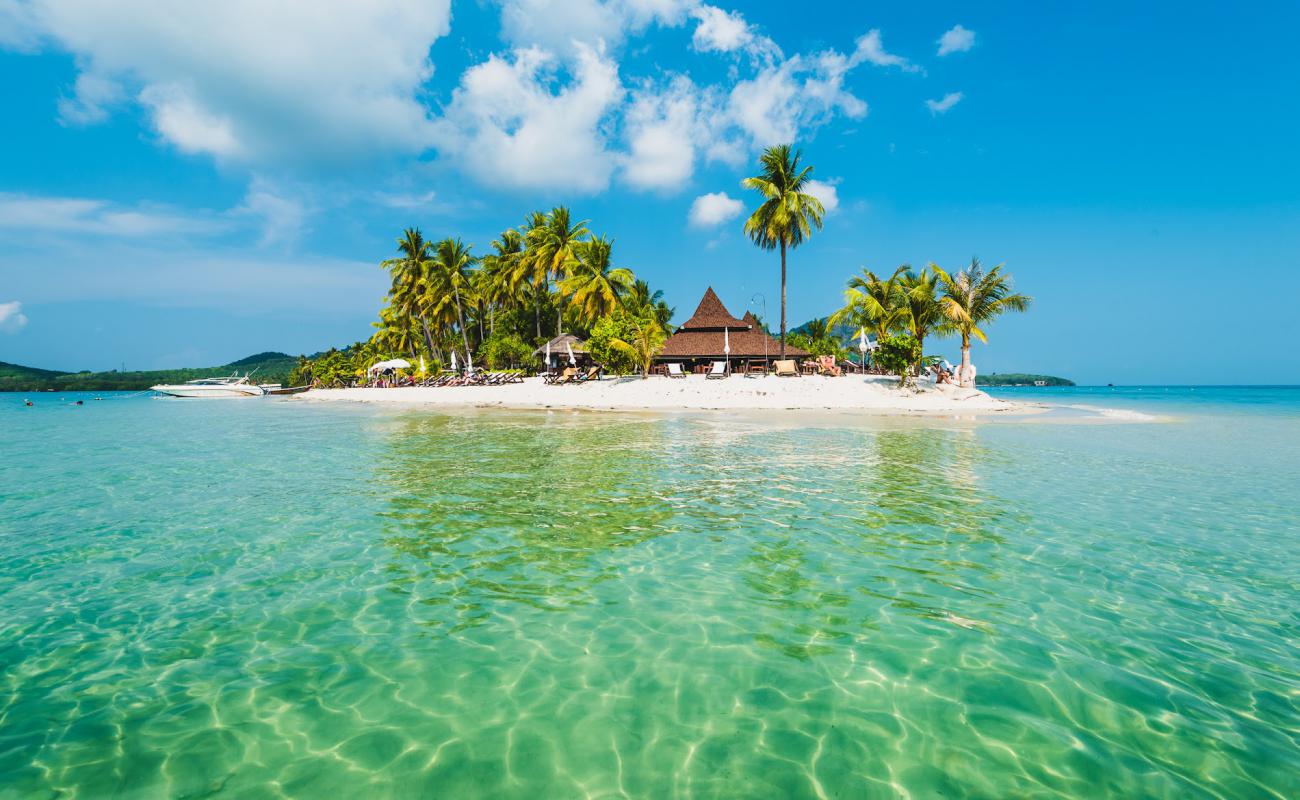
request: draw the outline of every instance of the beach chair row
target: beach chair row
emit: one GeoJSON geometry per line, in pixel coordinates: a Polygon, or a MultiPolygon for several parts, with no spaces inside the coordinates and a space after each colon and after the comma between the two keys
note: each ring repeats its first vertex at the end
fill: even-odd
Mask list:
{"type": "Polygon", "coordinates": [[[469,374],[448,372],[425,381],[421,385],[426,387],[477,386],[492,386],[523,382],[523,376],[516,372],[476,372],[469,374]]]}
{"type": "Polygon", "coordinates": [[[582,373],[576,367],[569,367],[559,373],[543,375],[545,385],[561,385],[585,383],[594,380],[600,380],[601,366],[592,366],[582,373]]]}

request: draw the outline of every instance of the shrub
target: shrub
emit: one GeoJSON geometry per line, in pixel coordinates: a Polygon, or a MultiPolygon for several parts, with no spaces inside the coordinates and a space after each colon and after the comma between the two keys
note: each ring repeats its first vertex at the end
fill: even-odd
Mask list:
{"type": "Polygon", "coordinates": [[[503,332],[498,332],[487,339],[480,348],[480,357],[485,360],[490,369],[498,370],[530,363],[533,359],[533,348],[517,335],[503,332]]]}
{"type": "Polygon", "coordinates": [[[901,387],[906,385],[915,365],[922,356],[921,346],[915,337],[908,335],[887,336],[879,342],[879,346],[873,355],[873,362],[888,372],[899,375],[901,387]]]}
{"type": "Polygon", "coordinates": [[[613,342],[617,340],[626,342],[635,337],[637,326],[637,319],[620,308],[611,315],[598,320],[592,328],[587,344],[588,351],[595,361],[603,366],[607,372],[624,375],[636,372],[639,368],[634,358],[624,350],[614,346],[613,342]]]}

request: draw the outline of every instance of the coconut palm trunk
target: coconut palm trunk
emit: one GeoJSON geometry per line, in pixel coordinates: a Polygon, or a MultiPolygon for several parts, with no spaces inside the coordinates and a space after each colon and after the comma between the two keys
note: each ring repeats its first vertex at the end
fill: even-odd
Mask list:
{"type": "Polygon", "coordinates": [[[780,244],[781,268],[781,290],[780,339],[779,351],[781,360],[785,360],[785,350],[787,327],[786,305],[787,301],[787,268],[786,257],[787,245],[783,238],[780,244]]]}
{"type": "Polygon", "coordinates": [[[472,360],[470,356],[470,349],[467,330],[464,321],[463,313],[458,288],[453,284],[453,292],[455,300],[459,325],[461,330],[466,357],[466,364],[472,364],[472,360]]]}
{"type": "Polygon", "coordinates": [[[971,345],[969,333],[962,333],[961,356],[961,360],[958,375],[960,387],[967,388],[967,375],[969,374],[971,345]]]}

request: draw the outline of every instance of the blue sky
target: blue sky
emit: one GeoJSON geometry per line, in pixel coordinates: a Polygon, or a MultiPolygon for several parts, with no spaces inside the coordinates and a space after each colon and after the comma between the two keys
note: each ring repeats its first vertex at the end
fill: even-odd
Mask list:
{"type": "MultiPolygon", "coordinates": [[[[311,352],[367,337],[387,281],[379,267],[403,226],[418,225],[428,236],[460,235],[481,251],[529,210],[563,203],[615,241],[615,261],[664,289],[683,320],[710,283],[737,315],[758,292],[776,320],[778,261],[745,241],[739,225],[754,201],[739,186],[762,146],[791,138],[805,151],[830,211],[825,229],[791,257],[790,314],[793,324],[837,308],[845,280],[863,266],[885,272],[900,264],[1004,263],[1036,304],[1031,313],[998,321],[973,356],[982,371],[1044,371],[1092,383],[1297,383],[1300,324],[1289,287],[1300,259],[1300,62],[1295,45],[1300,6],[1289,2],[1250,4],[1248,13],[1225,4],[839,4],[709,3],[675,0],[312,3],[309,12],[250,1],[170,8],[141,0],[0,0],[0,85],[5,86],[0,155],[0,360],[61,369],[151,368],[222,363],[260,350],[311,352]]],[[[926,348],[956,357],[955,342],[926,348]]]]}

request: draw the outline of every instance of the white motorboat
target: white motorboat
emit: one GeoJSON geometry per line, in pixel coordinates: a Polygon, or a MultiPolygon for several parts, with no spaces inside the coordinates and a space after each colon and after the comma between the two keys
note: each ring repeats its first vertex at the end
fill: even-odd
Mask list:
{"type": "Polygon", "coordinates": [[[213,398],[258,397],[265,395],[267,390],[249,381],[247,376],[231,376],[229,377],[215,377],[192,380],[182,384],[162,385],[151,386],[151,390],[173,397],[190,398],[213,398]]]}

